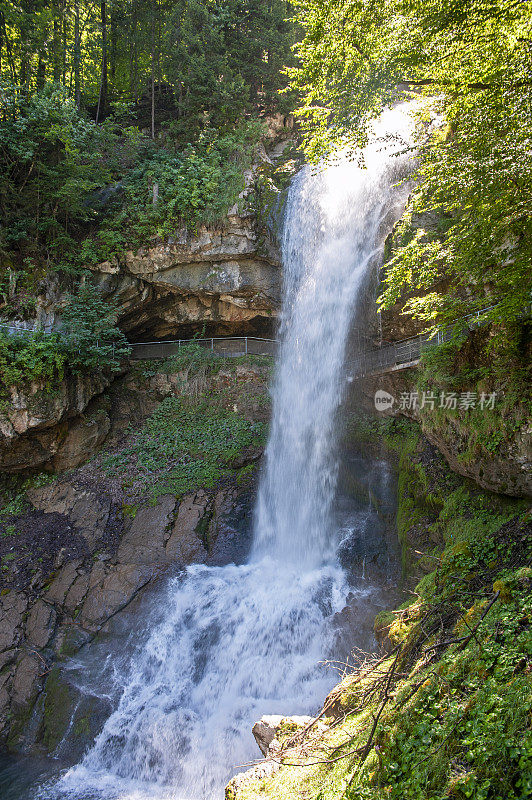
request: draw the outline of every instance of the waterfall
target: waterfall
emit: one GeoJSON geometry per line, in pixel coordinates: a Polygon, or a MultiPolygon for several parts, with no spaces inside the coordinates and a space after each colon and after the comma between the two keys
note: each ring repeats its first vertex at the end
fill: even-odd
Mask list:
{"type": "Polygon", "coordinates": [[[282,343],[274,397],[272,428],[266,455],[267,471],[259,492],[254,554],[272,553],[279,559],[309,566],[330,562],[334,549],[331,514],[337,475],[335,456],[335,419],[341,396],[344,353],[356,299],[369,267],[381,253],[383,223],[404,204],[404,191],[392,190],[393,178],[404,172],[405,159],[393,156],[408,137],[408,120],[403,107],[383,114],[377,129],[379,139],[364,150],[364,170],[345,153],[338,155],[334,164],[314,174],[308,166],[295,179],[289,196],[283,235],[283,264],[285,287],[284,310],[281,333],[282,343]],[[380,138],[392,132],[395,137],[385,146],[380,138]]]}
{"type": "MultiPolygon", "coordinates": [[[[285,295],[281,333],[282,343],[273,394],[273,417],[265,469],[256,506],[254,544],[247,564],[218,567],[195,565],[169,582],[128,665],[116,668],[116,681],[122,696],[85,757],[41,795],[86,800],[94,798],[200,800],[222,799],[224,785],[240,766],[259,755],[249,731],[254,721],[265,713],[303,714],[316,710],[335,679],[317,663],[333,651],[332,615],[343,608],[349,587],[335,554],[339,539],[332,507],[336,488],[335,419],[341,398],[343,361],[356,298],[368,269],[378,255],[384,221],[403,204],[406,190],[392,187],[404,158],[392,157],[401,145],[372,143],[365,150],[366,170],[343,154],[325,170],[304,169],[291,186],[285,218],[283,244],[285,295]]],[[[383,115],[378,133],[406,133],[411,123],[400,107],[383,115]]]]}

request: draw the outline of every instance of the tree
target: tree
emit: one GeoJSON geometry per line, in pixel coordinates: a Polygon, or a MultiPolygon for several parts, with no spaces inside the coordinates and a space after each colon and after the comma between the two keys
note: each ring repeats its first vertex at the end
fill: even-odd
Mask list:
{"type": "Polygon", "coordinates": [[[107,23],[106,0],[101,0],[100,6],[101,22],[101,78],[96,117],[97,124],[101,116],[105,116],[107,107],[108,85],[107,47],[107,23]]]}
{"type": "Polygon", "coordinates": [[[419,293],[407,308],[425,321],[451,319],[476,307],[494,306],[485,317],[495,320],[516,320],[530,300],[532,274],[529,244],[532,228],[532,153],[529,142],[532,123],[532,63],[529,55],[532,24],[528,4],[507,0],[451,0],[445,3],[434,0],[341,0],[325,5],[319,0],[304,0],[298,17],[306,32],[298,50],[301,65],[291,71],[292,85],[303,97],[299,113],[304,125],[306,150],[315,161],[339,143],[363,144],[371,123],[385,107],[414,94],[426,96],[430,108],[420,120],[418,182],[409,213],[403,224],[398,248],[387,270],[386,286],[381,301],[386,308],[399,299],[404,288],[419,293]],[[439,220],[438,230],[425,230],[420,221],[429,212],[439,220]],[[442,118],[442,123],[433,135],[427,136],[428,120],[442,118]],[[434,283],[442,278],[451,289],[439,290],[434,283]]]}

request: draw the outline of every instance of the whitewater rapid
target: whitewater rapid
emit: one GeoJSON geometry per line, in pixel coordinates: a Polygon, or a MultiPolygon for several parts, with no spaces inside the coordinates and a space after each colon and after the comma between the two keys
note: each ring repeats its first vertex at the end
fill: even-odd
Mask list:
{"type": "Polygon", "coordinates": [[[395,157],[410,133],[411,121],[402,107],[386,113],[378,125],[378,134],[398,134],[403,141],[369,144],[364,153],[366,170],[344,153],[325,169],[304,168],[293,182],[286,207],[282,245],[285,289],[279,360],[273,390],[273,416],[264,472],[256,505],[253,546],[247,564],[218,567],[194,565],[168,583],[157,603],[158,610],[128,663],[115,667],[114,686],[121,698],[86,755],[56,782],[41,789],[41,797],[118,800],[220,800],[224,785],[239,767],[259,755],[249,729],[262,714],[313,712],[334,682],[334,674],[318,665],[334,651],[331,617],[344,607],[349,590],[362,596],[371,588],[349,586],[335,554],[341,537],[333,507],[337,481],[336,420],[343,389],[345,349],[358,295],[382,248],[383,222],[401,210],[407,189],[394,186],[409,156],[395,157]]]}

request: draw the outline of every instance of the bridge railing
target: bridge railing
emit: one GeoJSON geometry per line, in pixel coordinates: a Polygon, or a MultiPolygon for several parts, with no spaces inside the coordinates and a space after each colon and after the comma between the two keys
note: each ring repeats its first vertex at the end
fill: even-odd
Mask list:
{"type": "Polygon", "coordinates": [[[193,342],[217,355],[228,356],[257,355],[276,356],[278,345],[276,340],[254,337],[211,337],[198,339],[186,339],[140,343],[132,343],[130,358],[134,360],[164,359],[178,354],[183,346],[189,345],[193,342]]]}
{"type": "Polygon", "coordinates": [[[469,330],[482,322],[482,316],[494,306],[490,306],[459,319],[453,324],[440,328],[432,334],[423,334],[393,343],[360,352],[353,360],[351,367],[352,377],[360,377],[388,370],[401,369],[415,365],[419,362],[423,350],[450,341],[456,336],[457,332],[469,330]]]}

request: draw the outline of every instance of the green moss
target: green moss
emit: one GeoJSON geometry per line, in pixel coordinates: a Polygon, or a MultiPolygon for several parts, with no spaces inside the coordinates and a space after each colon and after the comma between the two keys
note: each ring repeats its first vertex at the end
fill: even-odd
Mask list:
{"type": "Polygon", "coordinates": [[[48,676],[44,689],[44,703],[41,736],[41,740],[47,751],[51,754],[61,741],[67,731],[70,724],[72,713],[72,700],[71,689],[65,681],[60,667],[54,666],[48,676]]]}
{"type": "Polygon", "coordinates": [[[122,517],[130,519],[134,519],[138,511],[138,505],[133,504],[122,503],[122,517]]]}
{"type": "Polygon", "coordinates": [[[91,729],[89,716],[85,715],[76,720],[76,722],[73,728],[74,735],[78,737],[89,737],[91,733],[91,729]]]}

